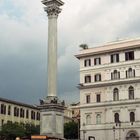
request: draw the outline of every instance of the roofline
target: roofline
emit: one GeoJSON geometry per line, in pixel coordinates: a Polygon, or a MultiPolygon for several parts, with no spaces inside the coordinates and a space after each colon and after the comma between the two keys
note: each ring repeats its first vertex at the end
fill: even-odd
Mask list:
{"type": "Polygon", "coordinates": [[[37,106],[23,103],[12,100],[7,99],[5,98],[1,98],[0,96],[0,101],[6,102],[9,103],[16,105],[27,107],[32,109],[36,109],[39,110],[37,106]]]}
{"type": "Polygon", "coordinates": [[[89,56],[102,54],[107,53],[112,53],[116,51],[120,51],[129,49],[134,48],[132,49],[139,48],[140,48],[140,38],[138,38],[136,39],[124,40],[113,42],[108,43],[103,45],[90,48],[83,50],[81,50],[79,54],[75,55],[75,57],[79,59],[83,57],[89,56]],[[120,45],[123,44],[121,45],[125,47],[121,47],[113,48],[113,46],[118,45],[120,45]],[[125,42],[126,43],[130,43],[128,42],[133,43],[134,43],[136,44],[131,44],[126,46],[125,42]],[[94,51],[95,49],[99,49],[102,48],[104,49],[105,47],[105,50],[98,50],[94,51]],[[108,48],[107,50],[107,47],[111,47],[112,46],[112,49],[108,48]],[[139,43],[135,43],[136,41],[139,43]],[[87,52],[88,51],[90,52],[87,52]]]}

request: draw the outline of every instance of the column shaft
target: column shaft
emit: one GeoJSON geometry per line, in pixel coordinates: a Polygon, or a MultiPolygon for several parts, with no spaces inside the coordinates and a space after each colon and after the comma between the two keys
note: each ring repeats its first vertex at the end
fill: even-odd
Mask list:
{"type": "Polygon", "coordinates": [[[49,16],[48,17],[48,96],[57,96],[56,92],[57,88],[57,83],[56,85],[57,81],[57,16],[55,15],[51,15],[49,16]]]}

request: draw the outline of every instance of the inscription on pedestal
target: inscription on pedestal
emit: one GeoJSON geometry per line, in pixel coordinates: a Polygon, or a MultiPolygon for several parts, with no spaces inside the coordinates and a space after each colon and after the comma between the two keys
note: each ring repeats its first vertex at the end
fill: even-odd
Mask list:
{"type": "Polygon", "coordinates": [[[47,114],[47,116],[45,113],[42,117],[42,123],[43,121],[42,126],[42,133],[46,134],[44,133],[47,133],[45,132],[52,133],[53,129],[52,131],[51,121],[52,123],[52,118],[51,114],[47,114]]]}
{"type": "Polygon", "coordinates": [[[62,127],[63,121],[62,116],[61,116],[57,114],[56,117],[56,133],[61,134],[63,134],[63,125],[62,127]]]}

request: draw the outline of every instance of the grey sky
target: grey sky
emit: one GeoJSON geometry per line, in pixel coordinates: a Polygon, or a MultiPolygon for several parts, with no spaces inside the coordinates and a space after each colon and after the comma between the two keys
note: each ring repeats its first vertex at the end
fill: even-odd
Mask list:
{"type": "MultiPolygon", "coordinates": [[[[0,74],[0,96],[3,97],[32,104],[37,104],[39,99],[45,97],[47,94],[47,33],[47,18],[46,14],[43,10],[43,6],[39,0],[1,0],[0,3],[0,74]]],[[[131,0],[64,0],[65,4],[62,8],[62,12],[59,16],[58,21],[58,31],[59,38],[58,45],[58,94],[61,98],[69,102],[74,102],[79,100],[79,92],[76,86],[79,82],[79,67],[78,60],[74,56],[79,50],[78,46],[82,43],[87,43],[91,47],[108,42],[113,41],[119,38],[123,39],[128,38],[135,38],[140,36],[140,14],[139,10],[140,4],[140,0],[129,1],[131,0]]]]}

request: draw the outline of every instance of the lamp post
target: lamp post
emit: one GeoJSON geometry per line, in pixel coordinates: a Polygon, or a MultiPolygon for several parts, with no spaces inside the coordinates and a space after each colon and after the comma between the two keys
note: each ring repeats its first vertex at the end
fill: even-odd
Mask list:
{"type": "Polygon", "coordinates": [[[113,126],[113,132],[114,140],[115,140],[115,126],[113,126]]]}
{"type": "Polygon", "coordinates": [[[78,125],[78,140],[79,140],[80,136],[80,121],[81,120],[77,119],[78,125]]]}
{"type": "Polygon", "coordinates": [[[121,140],[121,121],[119,121],[119,140],[121,140]]]}
{"type": "Polygon", "coordinates": [[[85,140],[85,136],[86,132],[85,127],[85,123],[83,123],[83,140],[85,140]]]}

